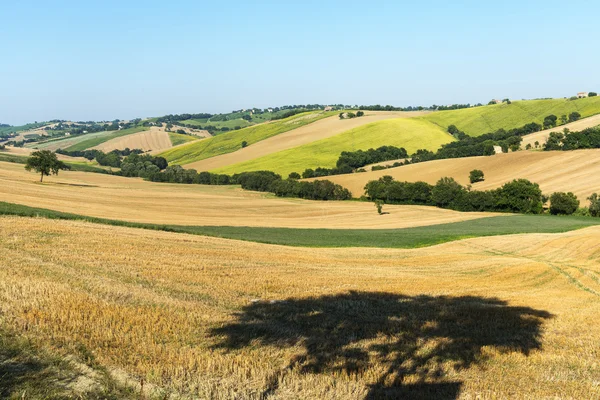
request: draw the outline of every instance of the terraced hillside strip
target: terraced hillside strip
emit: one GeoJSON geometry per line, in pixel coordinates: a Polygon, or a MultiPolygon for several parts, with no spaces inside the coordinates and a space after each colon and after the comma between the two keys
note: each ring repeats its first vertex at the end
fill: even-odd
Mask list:
{"type": "Polygon", "coordinates": [[[232,174],[246,171],[267,170],[273,171],[286,176],[291,172],[301,173],[308,168],[325,167],[330,168],[334,166],[342,151],[365,150],[382,146],[389,146],[404,147],[410,153],[420,149],[437,150],[441,145],[455,140],[452,136],[432,123],[416,118],[395,118],[372,123],[358,127],[332,137],[268,155],[257,159],[213,170],[213,172],[232,174]]]}
{"type": "Polygon", "coordinates": [[[600,192],[600,149],[571,151],[522,151],[486,156],[431,161],[371,172],[331,176],[328,179],[349,189],[355,197],[360,197],[364,192],[364,187],[367,182],[388,175],[400,181],[424,181],[434,185],[441,177],[452,177],[465,186],[469,184],[469,172],[475,169],[483,170],[486,180],[472,185],[474,190],[494,189],[514,179],[524,178],[539,184],[545,194],[561,191],[575,193],[583,205],[587,204],[586,198],[595,192],[600,192]]]}
{"type": "Polygon", "coordinates": [[[117,131],[108,132],[104,135],[99,135],[92,137],[86,138],[85,140],[79,141],[75,144],[71,145],[63,150],[72,151],[81,151],[93,148],[106,142],[114,139],[130,135],[149,130],[149,127],[138,126],[133,128],[124,129],[117,131]]]}
{"type": "Polygon", "coordinates": [[[428,207],[410,206],[385,207],[391,213],[379,219],[372,203],[352,202],[316,201],[277,198],[263,193],[245,191],[236,186],[214,186],[154,183],[132,178],[66,171],[61,171],[59,175],[47,178],[43,184],[38,184],[36,175],[23,170],[23,165],[0,162],[0,201],[9,202],[96,217],[146,223],[180,225],[251,226],[303,228],[378,229],[383,228],[398,228],[454,222],[490,216],[496,214],[484,213],[464,213],[428,207]]]}
{"type": "Polygon", "coordinates": [[[146,151],[163,151],[174,147],[173,140],[178,144],[187,143],[198,139],[194,136],[182,135],[175,133],[165,131],[165,129],[160,127],[150,127],[149,130],[115,138],[107,141],[92,148],[106,152],[114,150],[122,150],[126,148],[133,149],[140,149],[146,151]]]}
{"type": "Polygon", "coordinates": [[[202,171],[207,171],[225,167],[259,158],[274,153],[338,135],[344,132],[373,122],[394,118],[407,118],[419,116],[426,114],[425,112],[387,112],[367,111],[363,117],[348,119],[341,119],[337,116],[326,118],[301,127],[269,138],[231,153],[225,154],[189,164],[184,167],[202,171]]]}
{"type": "Polygon", "coordinates": [[[559,118],[563,115],[568,115],[575,111],[579,112],[583,118],[600,114],[600,97],[592,97],[573,100],[559,99],[514,101],[510,104],[502,104],[455,110],[434,112],[421,118],[438,125],[445,130],[450,125],[454,125],[469,135],[476,136],[496,131],[501,128],[507,130],[521,127],[526,124],[533,122],[542,123],[546,116],[553,114],[559,118]]]}
{"type": "Polygon", "coordinates": [[[525,398],[551,398],[558,393],[569,398],[599,397],[597,344],[600,340],[600,282],[600,227],[593,227],[562,234],[534,234],[470,239],[422,249],[406,250],[376,249],[318,249],[294,248],[71,221],[54,221],[32,218],[0,217],[0,278],[3,323],[25,339],[61,354],[92,354],[95,364],[124,377],[145,377],[145,382],[173,395],[221,400],[233,398],[257,399],[266,391],[281,398],[376,398],[385,395],[392,398],[511,398],[516,393],[525,398]]]}
{"type": "Polygon", "coordinates": [[[315,111],[295,115],[285,119],[257,125],[239,130],[218,135],[210,139],[180,147],[165,152],[160,155],[166,158],[170,164],[177,164],[184,165],[216,156],[233,152],[242,148],[242,142],[246,142],[250,146],[261,141],[285,132],[293,130],[325,118],[335,115],[335,112],[322,112],[315,111]]]}

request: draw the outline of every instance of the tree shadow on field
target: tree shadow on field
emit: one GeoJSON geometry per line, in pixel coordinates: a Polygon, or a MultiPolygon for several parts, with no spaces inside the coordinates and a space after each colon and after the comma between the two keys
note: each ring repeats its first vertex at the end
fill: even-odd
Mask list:
{"type": "Polygon", "coordinates": [[[553,317],[548,312],[525,307],[511,307],[499,299],[467,296],[461,297],[406,296],[386,293],[362,292],[350,292],[345,294],[283,301],[274,303],[254,303],[243,308],[235,322],[212,331],[220,340],[216,347],[231,349],[240,349],[247,346],[268,345],[282,347],[301,346],[303,351],[291,359],[286,367],[268,379],[262,398],[275,393],[282,378],[291,370],[306,374],[345,372],[358,375],[376,365],[383,371],[375,383],[370,386],[366,399],[454,399],[458,397],[462,383],[443,378],[448,368],[459,370],[481,362],[485,357],[482,351],[483,347],[491,347],[501,352],[518,352],[528,355],[532,350],[541,348],[541,328],[544,320],[553,317]]]}

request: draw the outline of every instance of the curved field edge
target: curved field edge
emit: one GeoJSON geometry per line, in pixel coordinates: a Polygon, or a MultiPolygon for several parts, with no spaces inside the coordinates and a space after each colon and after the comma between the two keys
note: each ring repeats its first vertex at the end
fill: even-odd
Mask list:
{"type": "Polygon", "coordinates": [[[560,118],[563,114],[568,116],[572,112],[579,112],[583,119],[600,113],[600,97],[590,97],[576,100],[556,99],[514,101],[510,104],[501,104],[446,111],[438,111],[419,118],[433,123],[446,130],[449,125],[455,125],[459,129],[472,136],[477,136],[503,129],[510,129],[517,128],[532,122],[542,123],[546,116],[553,114],[560,118]]]}
{"type": "Polygon", "coordinates": [[[188,164],[208,158],[219,155],[233,152],[241,148],[244,141],[249,145],[279,134],[289,131],[319,120],[325,118],[335,115],[337,112],[308,112],[295,115],[288,118],[271,122],[255,125],[235,131],[218,135],[211,138],[172,149],[159,154],[161,156],[167,159],[170,164],[188,164]]]}
{"type": "Polygon", "coordinates": [[[600,225],[600,220],[587,217],[560,217],[544,215],[511,215],[490,217],[460,222],[411,228],[373,230],[275,228],[251,227],[161,225],[98,218],[20,205],[0,201],[0,215],[8,215],[26,217],[39,217],[52,219],[77,220],[101,224],[198,235],[262,243],[299,247],[316,247],[331,248],[354,247],[397,248],[419,248],[464,239],[477,237],[535,233],[561,233],[591,226],[600,225]]]}
{"type": "Polygon", "coordinates": [[[456,140],[444,130],[429,122],[416,118],[395,118],[371,123],[349,130],[338,135],[241,163],[213,170],[213,172],[231,174],[247,171],[268,170],[284,175],[294,172],[302,173],[305,169],[310,168],[324,167],[333,168],[342,151],[366,150],[382,146],[392,146],[403,147],[410,153],[420,149],[436,150],[444,144],[456,140]]]}

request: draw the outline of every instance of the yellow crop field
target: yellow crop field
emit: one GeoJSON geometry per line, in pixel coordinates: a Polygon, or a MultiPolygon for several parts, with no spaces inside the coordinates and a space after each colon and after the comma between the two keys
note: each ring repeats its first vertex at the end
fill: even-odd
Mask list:
{"type": "Polygon", "coordinates": [[[0,162],[0,201],[9,202],[96,217],[146,223],[219,226],[251,226],[305,228],[332,228],[351,229],[400,228],[431,225],[469,220],[496,215],[492,213],[465,213],[429,207],[413,206],[390,206],[385,209],[390,212],[383,218],[375,218],[375,209],[371,203],[320,201],[276,198],[262,193],[245,191],[237,187],[154,183],[137,179],[91,173],[66,171],[45,180],[43,184],[39,184],[36,174],[25,171],[22,165],[0,162]]]}
{"type": "Polygon", "coordinates": [[[341,119],[337,116],[332,116],[275,136],[266,139],[231,153],[224,154],[185,165],[186,168],[191,168],[201,171],[208,171],[248,161],[274,153],[335,136],[344,132],[373,122],[395,118],[408,118],[427,114],[423,112],[401,112],[367,111],[363,117],[350,119],[341,119]]]}
{"type": "Polygon", "coordinates": [[[546,116],[555,115],[559,118],[563,115],[568,115],[573,112],[579,112],[583,118],[600,114],[600,97],[589,97],[575,100],[561,99],[549,99],[514,101],[510,104],[501,104],[446,111],[441,111],[429,114],[421,118],[438,125],[445,130],[452,124],[456,125],[459,129],[472,136],[477,136],[487,133],[494,132],[502,128],[507,130],[520,127],[531,122],[542,123],[546,116]]]}
{"type": "Polygon", "coordinates": [[[417,118],[394,118],[367,124],[331,137],[248,161],[226,167],[214,169],[214,172],[232,174],[246,171],[267,170],[273,171],[286,176],[291,172],[302,173],[305,169],[320,167],[333,168],[342,151],[365,150],[382,146],[392,146],[403,147],[410,153],[420,149],[437,150],[441,145],[451,142],[454,138],[436,125],[417,118]]]}
{"type": "Polygon", "coordinates": [[[389,175],[400,181],[424,181],[434,185],[441,177],[452,177],[465,186],[469,184],[469,173],[474,169],[481,169],[485,175],[485,181],[474,184],[472,189],[483,190],[496,188],[514,179],[524,178],[539,184],[543,192],[547,194],[560,191],[573,192],[583,204],[587,204],[586,198],[595,192],[600,192],[600,150],[595,149],[590,150],[537,152],[531,151],[522,151],[490,156],[437,160],[382,170],[363,173],[331,176],[328,179],[349,189],[355,197],[360,197],[364,192],[363,188],[368,181],[379,179],[382,176],[389,175]]]}
{"type": "MultiPolygon", "coordinates": [[[[132,388],[131,398],[162,398],[261,399],[317,398],[322,399],[406,398],[494,399],[506,398],[598,398],[600,310],[600,228],[593,227],[562,234],[534,234],[471,239],[415,250],[293,248],[78,222],[0,216],[0,325],[20,338],[56,356],[99,371],[132,388]]],[[[13,358],[0,367],[11,376],[25,372],[30,365],[13,358]]],[[[76,394],[102,384],[89,372],[80,384],[68,387],[76,394]]],[[[11,379],[8,389],[21,382],[11,379]]],[[[44,374],[42,366],[35,373],[44,374]]]]}
{"type": "Polygon", "coordinates": [[[140,149],[146,151],[161,151],[173,147],[168,133],[163,129],[156,127],[151,127],[150,130],[144,131],[121,137],[118,137],[102,143],[91,148],[107,152],[114,150],[122,150],[126,148],[133,149],[140,149]]]}

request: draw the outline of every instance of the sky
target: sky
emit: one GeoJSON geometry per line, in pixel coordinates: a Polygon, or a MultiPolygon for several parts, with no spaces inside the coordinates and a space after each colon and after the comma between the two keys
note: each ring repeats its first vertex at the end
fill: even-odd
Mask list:
{"type": "Polygon", "coordinates": [[[78,120],[105,120],[139,118],[175,113],[228,112],[235,109],[300,104],[390,104],[399,106],[486,102],[493,98],[569,97],[581,91],[600,91],[597,17],[600,13],[599,1],[508,0],[502,1],[336,1],[197,1],[107,0],[102,1],[0,0],[0,123],[18,124],[55,119],[78,120]]]}

